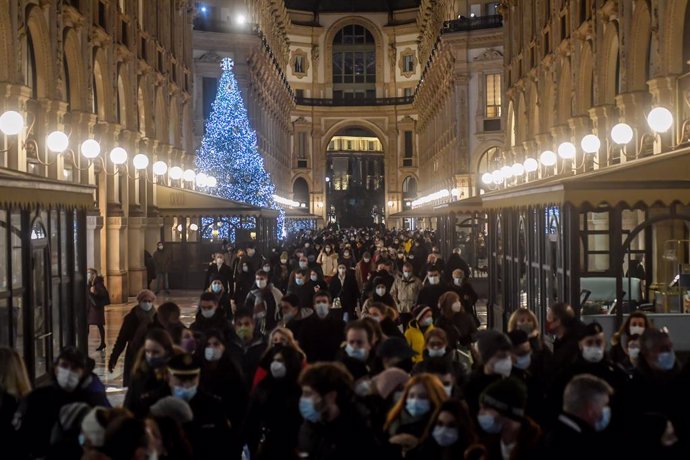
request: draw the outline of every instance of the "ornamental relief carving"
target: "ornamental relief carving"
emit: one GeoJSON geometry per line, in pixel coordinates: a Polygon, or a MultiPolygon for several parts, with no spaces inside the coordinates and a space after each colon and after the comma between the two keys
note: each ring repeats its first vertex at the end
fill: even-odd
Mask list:
{"type": "Polygon", "coordinates": [[[418,63],[418,60],[414,51],[410,48],[405,48],[400,54],[400,59],[398,60],[398,64],[402,76],[409,78],[415,75],[418,63]]]}
{"type": "Polygon", "coordinates": [[[292,70],[293,75],[300,79],[305,77],[308,75],[309,63],[308,55],[304,50],[300,49],[295,49],[291,54],[290,63],[292,70]]]}

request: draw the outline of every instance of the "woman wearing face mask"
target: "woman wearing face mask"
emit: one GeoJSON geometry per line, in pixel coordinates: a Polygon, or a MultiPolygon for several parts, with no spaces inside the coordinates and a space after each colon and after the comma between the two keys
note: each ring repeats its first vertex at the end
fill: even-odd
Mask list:
{"type": "Polygon", "coordinates": [[[142,416],[146,414],[152,401],[146,401],[144,396],[164,390],[167,386],[166,377],[166,364],[174,353],[172,338],[166,330],[155,328],[148,331],[145,339],[144,346],[137,355],[133,369],[131,379],[124,402],[124,406],[138,416],[142,416]]]}
{"type": "Polygon", "coordinates": [[[613,361],[625,367],[629,366],[630,362],[627,355],[623,349],[622,342],[628,337],[635,335],[641,336],[645,330],[654,327],[647,316],[643,311],[636,310],[631,313],[622,324],[618,331],[613,334],[610,341],[611,345],[610,356],[613,361]]]}
{"type": "Polygon", "coordinates": [[[288,285],[291,269],[289,263],[289,259],[288,252],[282,251],[276,263],[272,265],[270,275],[271,283],[283,293],[286,293],[288,285]]]}
{"type": "Polygon", "coordinates": [[[398,337],[402,338],[404,337],[398,326],[393,318],[397,316],[397,311],[386,305],[380,302],[372,302],[363,310],[366,317],[373,319],[374,321],[378,323],[385,338],[394,337],[398,337]]]}
{"type": "Polygon", "coordinates": [[[131,369],[138,352],[143,347],[146,334],[149,327],[153,322],[156,311],[154,304],[156,297],[152,291],[146,289],[139,292],[137,296],[137,304],[125,315],[108,363],[108,370],[110,373],[114,372],[114,368],[121,353],[125,350],[125,356],[123,372],[123,385],[128,387],[130,378],[131,369]]]}
{"type": "Polygon", "coordinates": [[[338,274],[331,279],[328,289],[334,299],[338,297],[341,306],[340,311],[333,311],[342,319],[347,312],[347,318],[354,318],[355,308],[357,304],[357,300],[359,293],[354,272],[348,268],[345,264],[339,262],[338,269],[338,274]]]}
{"type": "Polygon", "coordinates": [[[446,393],[440,380],[432,374],[420,374],[411,378],[406,384],[400,399],[388,414],[384,428],[390,437],[388,441],[391,447],[392,458],[398,458],[415,459],[422,458],[419,444],[425,433],[429,431],[433,414],[438,410],[447,397],[446,393]]]}
{"type": "Polygon", "coordinates": [[[303,355],[293,348],[280,345],[270,348],[260,361],[260,366],[269,370],[268,374],[257,386],[252,395],[244,424],[244,428],[252,459],[265,460],[289,459],[297,459],[296,450],[299,429],[303,421],[298,409],[301,392],[298,378],[303,366],[303,355]]]}
{"type": "Polygon", "coordinates": [[[316,263],[320,266],[327,284],[332,277],[337,275],[338,257],[337,253],[334,252],[333,246],[329,243],[327,243],[316,259],[316,263]]]}
{"type": "Polygon", "coordinates": [[[369,305],[375,302],[380,303],[397,310],[397,305],[390,293],[389,293],[384,279],[380,277],[376,277],[372,283],[374,289],[364,303],[362,309],[364,311],[368,310],[369,305]]]}
{"type": "Polygon", "coordinates": [[[218,330],[209,330],[206,334],[205,340],[201,341],[200,345],[197,351],[197,358],[201,365],[199,388],[219,398],[222,402],[226,416],[233,427],[240,427],[244,416],[249,392],[240,370],[226,351],[226,344],[223,332],[218,330]]]}
{"type": "Polygon", "coordinates": [[[463,401],[449,400],[443,403],[433,417],[429,426],[429,430],[424,436],[420,447],[421,457],[428,459],[449,460],[464,459],[464,452],[478,440],[467,406],[463,401]]]}
{"type": "Polygon", "coordinates": [[[422,355],[423,360],[415,364],[412,372],[414,375],[425,372],[429,372],[437,366],[438,360],[446,361],[446,368],[452,369],[452,371],[456,385],[460,386],[464,385],[469,375],[472,363],[471,355],[462,353],[448,345],[447,333],[443,329],[435,328],[426,332],[425,337],[425,348],[422,355]]]}
{"type": "Polygon", "coordinates": [[[285,327],[278,326],[269,333],[268,338],[268,347],[259,362],[259,366],[257,367],[252,385],[252,392],[259,383],[271,372],[269,368],[262,367],[261,363],[265,361],[267,355],[271,354],[273,348],[280,347],[285,347],[293,349],[302,355],[303,359],[303,368],[307,364],[306,359],[306,355],[297,342],[291,330],[285,327]]]}
{"type": "Polygon", "coordinates": [[[255,273],[251,271],[251,265],[247,257],[241,257],[238,262],[238,271],[235,276],[235,288],[233,298],[235,301],[236,305],[243,305],[255,282],[255,273]]]}
{"type": "Polygon", "coordinates": [[[430,330],[434,330],[432,311],[428,306],[423,305],[419,305],[413,309],[412,314],[413,318],[408,325],[408,328],[404,331],[404,336],[411,348],[417,352],[417,356],[412,360],[416,363],[422,361],[425,344],[425,334],[430,330]]]}
{"type": "MultiPolygon", "coordinates": [[[[485,458],[500,460],[526,460],[535,458],[538,451],[538,446],[543,434],[541,428],[531,419],[524,414],[527,401],[527,394],[523,384],[515,379],[507,378],[498,381],[487,387],[480,397],[480,409],[476,418],[479,426],[479,430],[482,434],[480,443],[486,453],[485,458]]],[[[563,446],[564,450],[569,447],[563,446]]]]}
{"type": "Polygon", "coordinates": [[[323,277],[322,277],[317,269],[310,269],[309,272],[309,279],[307,282],[313,292],[323,291],[324,290],[328,290],[328,281],[323,277]]]}
{"type": "Polygon", "coordinates": [[[476,324],[473,317],[463,306],[460,296],[454,291],[449,291],[441,295],[438,302],[438,308],[440,314],[435,323],[435,326],[444,330],[448,336],[448,341],[451,347],[469,353],[470,344],[474,341],[477,331],[476,324]]]}
{"type": "Polygon", "coordinates": [[[229,321],[232,321],[233,316],[231,302],[231,296],[226,290],[222,278],[217,276],[213,278],[213,279],[206,292],[212,292],[217,298],[218,306],[225,314],[229,321]]]}
{"type": "Polygon", "coordinates": [[[213,280],[219,278],[223,284],[224,290],[229,291],[233,283],[233,269],[225,263],[225,256],[221,253],[215,253],[213,259],[209,264],[206,274],[205,285],[204,289],[208,289],[213,280]]]}

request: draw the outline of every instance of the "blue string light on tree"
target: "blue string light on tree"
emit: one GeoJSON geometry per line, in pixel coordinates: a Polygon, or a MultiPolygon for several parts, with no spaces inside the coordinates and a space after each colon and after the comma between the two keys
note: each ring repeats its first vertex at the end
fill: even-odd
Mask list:
{"type": "Polygon", "coordinates": [[[275,187],[269,175],[264,168],[263,159],[258,149],[256,132],[250,125],[247,113],[233,70],[234,64],[230,58],[224,58],[221,62],[222,74],[219,81],[217,94],[212,106],[212,110],[206,125],[206,130],[196,157],[196,166],[199,171],[215,177],[217,181],[217,187],[212,190],[213,193],[224,198],[264,208],[279,209],[279,213],[276,237],[281,238],[283,231],[284,211],[278,207],[274,201],[275,187]]]}

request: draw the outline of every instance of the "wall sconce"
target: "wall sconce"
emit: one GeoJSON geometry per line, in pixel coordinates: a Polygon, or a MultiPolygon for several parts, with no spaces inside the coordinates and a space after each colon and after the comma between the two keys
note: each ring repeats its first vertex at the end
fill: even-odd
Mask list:
{"type": "Polygon", "coordinates": [[[389,208],[395,207],[394,206],[395,202],[391,200],[390,199],[387,203],[389,208]]]}

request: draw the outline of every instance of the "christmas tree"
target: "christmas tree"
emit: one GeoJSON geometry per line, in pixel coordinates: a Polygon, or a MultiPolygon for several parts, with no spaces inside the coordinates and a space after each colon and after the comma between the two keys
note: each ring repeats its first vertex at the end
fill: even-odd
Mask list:
{"type": "MultiPolygon", "coordinates": [[[[256,133],[249,123],[247,112],[233,70],[234,63],[230,58],[224,58],[220,64],[223,71],[219,81],[217,94],[212,106],[212,111],[206,125],[206,131],[196,157],[197,170],[217,178],[217,186],[211,192],[224,198],[266,208],[278,209],[274,201],[275,187],[269,175],[264,168],[263,159],[258,149],[256,133]]],[[[281,210],[278,225],[278,236],[282,235],[282,223],[283,211],[281,210]]]]}

